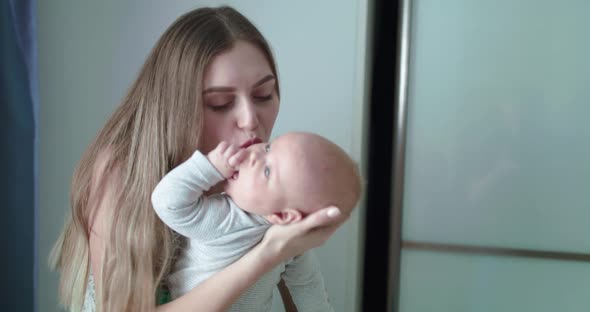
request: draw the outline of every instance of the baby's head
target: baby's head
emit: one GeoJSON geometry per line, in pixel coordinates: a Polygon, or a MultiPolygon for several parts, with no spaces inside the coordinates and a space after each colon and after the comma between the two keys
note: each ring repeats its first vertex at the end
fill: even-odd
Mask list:
{"type": "Polygon", "coordinates": [[[249,155],[239,166],[239,172],[229,180],[226,191],[240,208],[249,212],[263,216],[272,223],[284,224],[299,220],[308,214],[331,205],[338,206],[343,214],[349,214],[358,202],[361,190],[361,181],[356,164],[340,147],[319,135],[301,132],[293,132],[281,136],[271,142],[252,145],[247,148],[249,155]]]}

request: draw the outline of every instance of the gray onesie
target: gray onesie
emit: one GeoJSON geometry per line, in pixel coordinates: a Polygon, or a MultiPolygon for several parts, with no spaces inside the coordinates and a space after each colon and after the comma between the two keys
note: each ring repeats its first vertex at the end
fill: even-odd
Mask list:
{"type": "MultiPolygon", "coordinates": [[[[196,151],[189,159],[168,173],[156,187],[152,195],[152,204],[157,214],[165,224],[181,235],[187,237],[187,243],[167,280],[167,284],[174,299],[188,292],[204,280],[237,260],[258,243],[271,224],[263,217],[245,212],[235,205],[227,194],[218,194],[204,197],[204,192],[224,179],[221,175],[202,153],[196,151]]],[[[274,289],[281,278],[284,280],[299,311],[332,311],[317,260],[310,251],[279,265],[263,276],[235,302],[229,311],[270,311],[274,289]]]]}

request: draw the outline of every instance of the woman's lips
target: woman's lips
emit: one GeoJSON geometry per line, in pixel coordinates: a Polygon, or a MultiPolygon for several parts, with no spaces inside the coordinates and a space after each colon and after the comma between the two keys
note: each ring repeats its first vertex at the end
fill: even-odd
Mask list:
{"type": "Polygon", "coordinates": [[[240,144],[240,148],[246,148],[254,144],[262,143],[262,140],[257,137],[255,137],[253,138],[248,140],[241,145],[240,144]]]}

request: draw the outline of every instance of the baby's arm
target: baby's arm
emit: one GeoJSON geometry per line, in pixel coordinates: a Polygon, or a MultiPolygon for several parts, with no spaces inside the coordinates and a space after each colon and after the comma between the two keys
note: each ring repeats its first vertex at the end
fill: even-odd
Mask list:
{"type": "Polygon", "coordinates": [[[333,308],[330,303],[322,275],[321,274],[319,264],[315,256],[311,250],[294,258],[292,262],[287,265],[282,277],[291,294],[298,311],[316,311],[318,312],[333,311],[333,308]]]}
{"type": "Polygon", "coordinates": [[[197,239],[206,239],[210,233],[215,233],[210,229],[220,224],[230,215],[229,211],[230,207],[226,199],[221,196],[206,196],[202,194],[234,172],[221,163],[226,162],[238,153],[234,146],[231,151],[229,145],[222,143],[206,157],[201,152],[197,151],[186,161],[169,172],[158,184],[152,194],[152,204],[155,211],[162,221],[173,230],[186,237],[197,239]]]}

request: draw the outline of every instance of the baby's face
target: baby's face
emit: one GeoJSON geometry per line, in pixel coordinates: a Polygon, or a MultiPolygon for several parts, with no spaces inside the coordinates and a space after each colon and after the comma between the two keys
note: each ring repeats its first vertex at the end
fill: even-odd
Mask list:
{"type": "Polygon", "coordinates": [[[302,174],[296,166],[300,154],[287,136],[282,136],[269,143],[262,143],[249,146],[246,150],[248,155],[238,167],[238,173],[228,180],[226,191],[240,208],[248,212],[264,216],[280,211],[285,207],[288,189],[288,185],[302,174]]]}

